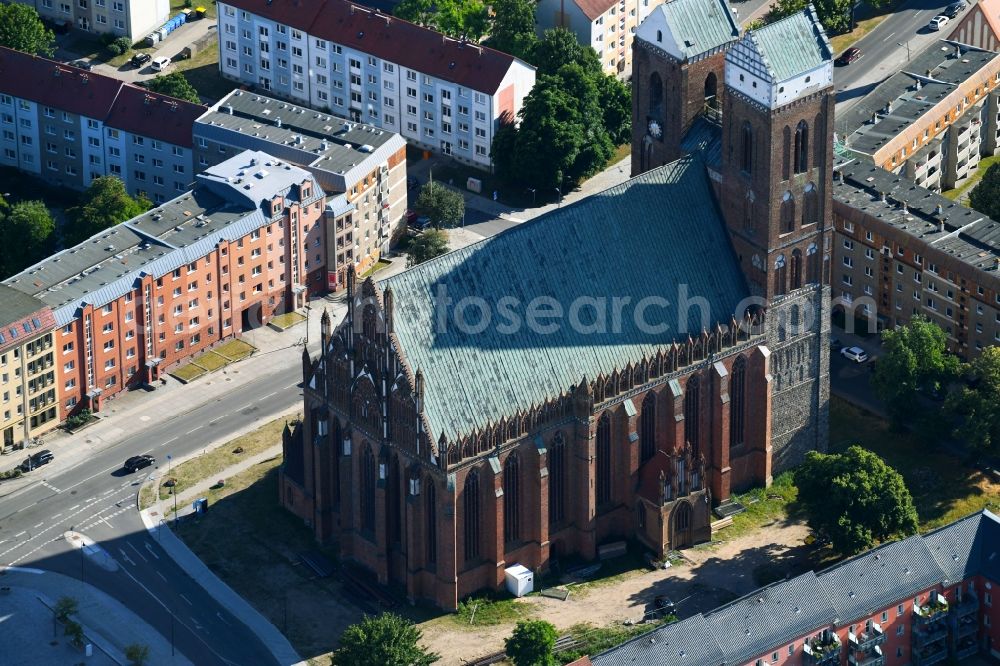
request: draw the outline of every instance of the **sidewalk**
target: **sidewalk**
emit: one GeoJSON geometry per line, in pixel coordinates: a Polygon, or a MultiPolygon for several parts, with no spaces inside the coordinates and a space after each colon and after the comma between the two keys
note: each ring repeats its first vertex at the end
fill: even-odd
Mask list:
{"type": "MultiPolygon", "coordinates": [[[[163,511],[163,501],[159,501],[151,507],[140,511],[140,515],[147,530],[169,556],[215,599],[254,633],[282,665],[305,664],[285,636],[250,604],[219,578],[176,536],[169,526],[169,514],[163,511]]],[[[185,498],[185,508],[183,512],[178,505],[178,513],[182,516],[192,511],[186,499],[198,497],[219,479],[225,479],[281,452],[282,446],[278,445],[232,466],[188,489],[177,497],[179,505],[181,497],[185,498]]],[[[159,483],[158,479],[149,478],[145,483],[159,483]]],[[[136,499],[142,496],[141,487],[136,499]]],[[[197,454],[185,458],[194,458],[197,454]]],[[[183,459],[176,462],[181,465],[183,459]]]]}
{"type": "Polygon", "coordinates": [[[128,645],[135,643],[149,646],[150,654],[147,664],[188,666],[192,663],[179,653],[172,655],[171,644],[153,628],[115,599],[95,588],[73,578],[36,569],[8,568],[0,571],[0,583],[11,591],[0,595],[0,617],[5,618],[3,663],[12,665],[49,664],[128,665],[124,652],[128,645]],[[52,606],[64,595],[78,600],[78,611],[73,618],[83,626],[87,643],[92,643],[94,650],[92,657],[85,657],[82,651],[71,646],[59,626],[54,640],[51,634],[53,623],[52,606]]]}
{"type": "MultiPolygon", "coordinates": [[[[258,349],[249,358],[228,366],[186,385],[169,376],[151,392],[140,389],[121,393],[105,402],[98,421],[73,435],[59,429],[44,435],[44,448],[51,450],[56,458],[40,470],[0,483],[0,498],[38,481],[74,467],[79,462],[139,432],[144,424],[153,420],[186,413],[250,382],[300,364],[302,347],[306,334],[306,324],[302,323],[282,332],[265,327],[244,333],[241,338],[258,349]]],[[[332,297],[312,299],[308,319],[310,351],[315,354],[319,347],[321,314],[324,307],[330,311],[335,325],[346,312],[346,305],[332,297]]],[[[37,449],[26,448],[0,457],[0,470],[12,469],[37,449]]],[[[395,263],[404,265],[404,260],[395,263]]]]}

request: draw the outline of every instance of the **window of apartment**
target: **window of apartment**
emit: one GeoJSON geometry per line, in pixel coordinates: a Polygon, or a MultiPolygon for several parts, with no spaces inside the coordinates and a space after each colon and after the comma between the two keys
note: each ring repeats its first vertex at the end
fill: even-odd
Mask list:
{"type": "Polygon", "coordinates": [[[104,369],[109,370],[115,367],[115,359],[111,358],[113,359],[108,359],[105,363],[104,369]]]}

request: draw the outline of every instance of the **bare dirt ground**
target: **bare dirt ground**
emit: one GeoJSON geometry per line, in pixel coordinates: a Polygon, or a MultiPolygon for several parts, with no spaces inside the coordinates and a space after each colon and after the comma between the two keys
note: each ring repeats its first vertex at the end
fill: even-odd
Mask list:
{"type": "MultiPolygon", "coordinates": [[[[639,619],[652,608],[655,596],[663,595],[675,601],[680,618],[707,611],[750,592],[763,584],[810,569],[804,538],[810,533],[804,523],[779,520],[743,537],[683,551],[686,563],[664,570],[637,572],[604,584],[597,582],[575,587],[566,601],[537,596],[528,597],[518,602],[531,604],[530,617],[548,620],[562,632],[580,623],[602,626],[639,619]]],[[[450,615],[425,622],[422,626],[425,645],[442,656],[440,664],[464,664],[476,658],[501,650],[504,639],[510,635],[514,624],[464,629],[450,615]]],[[[726,539],[724,530],[717,538],[726,539]]]]}

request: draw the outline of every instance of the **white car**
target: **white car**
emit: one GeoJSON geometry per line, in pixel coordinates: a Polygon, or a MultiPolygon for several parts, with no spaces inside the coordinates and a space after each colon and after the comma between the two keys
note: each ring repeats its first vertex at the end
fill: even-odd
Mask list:
{"type": "Polygon", "coordinates": [[[152,68],[157,71],[164,71],[171,63],[171,59],[166,57],[161,56],[153,59],[151,63],[152,68]]]}
{"type": "Polygon", "coordinates": [[[931,19],[927,27],[931,31],[937,31],[941,30],[944,26],[950,22],[949,17],[944,15],[939,15],[931,19]]]}
{"type": "Polygon", "coordinates": [[[849,347],[841,350],[841,355],[848,359],[857,363],[863,363],[869,359],[869,357],[865,351],[859,347],[849,347]]]}

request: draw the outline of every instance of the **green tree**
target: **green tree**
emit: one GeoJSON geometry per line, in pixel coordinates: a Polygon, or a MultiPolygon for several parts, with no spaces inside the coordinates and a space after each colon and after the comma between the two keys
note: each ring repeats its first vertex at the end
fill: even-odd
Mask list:
{"type": "Polygon", "coordinates": [[[374,617],[365,616],[363,620],[348,627],[340,637],[340,648],[333,654],[333,664],[348,666],[427,666],[439,660],[439,655],[428,652],[418,644],[422,634],[410,621],[392,613],[384,613],[374,617]]]}
{"type": "Polygon", "coordinates": [[[127,194],[123,181],[113,176],[105,176],[94,179],[88,189],[83,193],[82,204],[69,210],[72,224],[64,233],[64,244],[69,245],[76,244],[104,230],[141,214],[153,206],[151,202],[143,197],[133,198],[127,194]]]}
{"type": "Polygon", "coordinates": [[[197,91],[190,83],[181,71],[175,71],[166,75],[158,75],[146,83],[147,88],[152,91],[179,99],[194,103],[200,103],[200,98],[197,91]]]}
{"type": "Polygon", "coordinates": [[[598,76],[596,80],[599,107],[603,110],[603,125],[611,141],[615,146],[631,142],[631,89],[615,76],[598,76]]]}
{"type": "Polygon", "coordinates": [[[148,661],[150,654],[150,649],[147,645],[136,643],[126,646],[124,651],[125,657],[129,661],[132,666],[144,666],[148,661]]]}
{"type": "Polygon", "coordinates": [[[516,626],[511,636],[505,640],[505,650],[508,657],[514,662],[515,666],[556,666],[559,662],[555,659],[553,652],[557,636],[556,628],[551,624],[543,620],[518,621],[516,626]]]}
{"type": "Polygon", "coordinates": [[[55,223],[49,211],[42,201],[28,201],[16,203],[12,206],[0,205],[0,230],[5,243],[10,247],[18,248],[17,252],[0,252],[0,276],[10,276],[46,257],[50,252],[52,245],[52,235],[55,227],[55,223]]]}
{"type": "Polygon", "coordinates": [[[841,553],[849,555],[869,548],[879,542],[916,533],[918,526],[918,516],[911,496],[901,475],[877,455],[858,446],[851,446],[845,453],[829,455],[811,451],[807,454],[805,462],[796,469],[794,477],[799,490],[798,497],[811,528],[830,539],[832,546],[841,553]]]}
{"type": "Polygon", "coordinates": [[[70,616],[76,614],[78,609],[78,602],[75,598],[68,596],[62,596],[57,601],[53,609],[54,614],[57,620],[64,622],[68,620],[70,616]]]}
{"type": "Polygon", "coordinates": [[[602,73],[600,57],[592,47],[581,45],[575,34],[564,28],[547,29],[543,34],[542,38],[536,42],[530,62],[536,66],[538,75],[547,74],[557,74],[564,65],[575,63],[580,65],[587,73],[595,75],[602,73]]]}
{"type": "Polygon", "coordinates": [[[489,22],[488,10],[482,0],[402,0],[393,10],[396,17],[431,28],[455,38],[463,37],[477,42],[486,32],[489,22]]]}
{"type": "Polygon", "coordinates": [[[971,190],[969,199],[971,207],[983,214],[994,219],[1000,219],[1000,163],[990,165],[980,182],[971,190]]]}
{"type": "Polygon", "coordinates": [[[493,16],[488,45],[492,48],[525,60],[530,60],[537,41],[535,26],[535,14],[536,4],[535,0],[495,0],[491,3],[493,16]]]}
{"type": "Polygon", "coordinates": [[[449,251],[447,232],[436,229],[430,229],[411,239],[406,249],[409,259],[409,265],[416,265],[445,254],[449,251]]]}
{"type": "MultiPolygon", "coordinates": [[[[816,9],[817,15],[821,23],[828,32],[836,34],[847,32],[851,29],[850,23],[851,19],[851,8],[854,0],[816,0],[813,4],[816,9]]],[[[777,0],[772,6],[766,17],[766,22],[770,23],[801,11],[809,4],[809,0],[777,0]]]]}
{"type": "Polygon", "coordinates": [[[959,424],[954,434],[976,451],[983,453],[995,452],[1000,446],[1000,348],[990,345],[971,364],[972,385],[950,395],[946,404],[946,412],[959,416],[959,424]]]}
{"type": "Polygon", "coordinates": [[[914,398],[918,390],[938,390],[958,376],[962,370],[962,365],[958,358],[947,351],[945,332],[939,327],[925,318],[916,316],[906,325],[894,330],[887,330],[882,333],[883,353],[878,359],[872,383],[877,395],[884,403],[895,424],[899,426],[918,413],[920,406],[914,398]]]}
{"type": "Polygon", "coordinates": [[[74,645],[81,646],[84,640],[84,634],[83,627],[77,622],[73,620],[67,620],[64,624],[64,635],[68,636],[74,645]]]}
{"type": "Polygon", "coordinates": [[[40,55],[51,56],[54,52],[54,35],[52,31],[45,27],[35,9],[26,5],[14,2],[10,4],[0,4],[0,45],[23,52],[40,55]]]}
{"type": "Polygon", "coordinates": [[[464,217],[465,205],[464,197],[460,193],[438,183],[429,182],[422,189],[413,207],[416,212],[430,218],[435,228],[452,227],[460,223],[464,217]]]}

